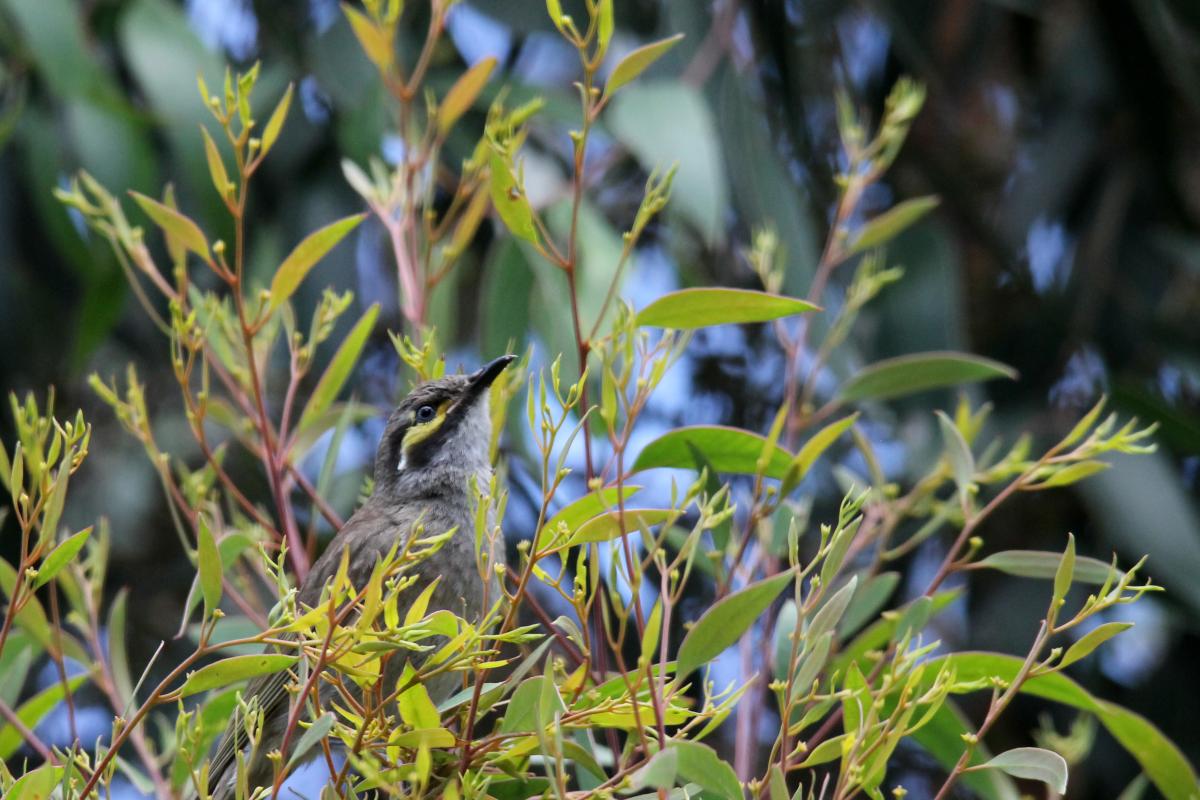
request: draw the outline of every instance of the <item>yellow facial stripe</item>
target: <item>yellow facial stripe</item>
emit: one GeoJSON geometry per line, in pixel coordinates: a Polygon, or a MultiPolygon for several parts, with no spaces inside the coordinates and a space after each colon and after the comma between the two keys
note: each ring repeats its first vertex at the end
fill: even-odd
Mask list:
{"type": "Polygon", "coordinates": [[[444,422],[450,405],[450,401],[445,401],[438,407],[434,418],[426,422],[414,424],[407,430],[401,444],[402,453],[406,452],[413,447],[432,436],[441,426],[444,422]]]}

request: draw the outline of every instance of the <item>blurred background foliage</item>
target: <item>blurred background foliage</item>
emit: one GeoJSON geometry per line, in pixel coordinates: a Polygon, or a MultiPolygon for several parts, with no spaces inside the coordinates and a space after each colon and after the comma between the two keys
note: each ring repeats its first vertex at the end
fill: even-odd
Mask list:
{"type": "MultiPolygon", "coordinates": [[[[897,76],[909,74],[928,86],[928,101],[896,166],[863,203],[867,215],[908,197],[938,193],[941,207],[889,247],[888,261],[907,270],[865,313],[848,347],[829,367],[828,385],[881,358],[920,350],[964,349],[1012,364],[1021,380],[975,387],[972,397],[996,403],[993,434],[1059,436],[1104,392],[1119,410],[1161,423],[1158,454],[1129,460],[1067,492],[1043,493],[1006,506],[982,531],[991,549],[1060,549],[1066,531],[1075,531],[1081,553],[1130,561],[1149,552],[1149,571],[1168,591],[1132,607],[1138,625],[1078,676],[1099,694],[1149,716],[1196,761],[1200,758],[1200,694],[1193,689],[1200,642],[1200,530],[1196,498],[1200,469],[1200,105],[1200,13],[1190,0],[929,2],[925,0],[618,1],[612,61],[643,42],[681,31],[687,38],[605,113],[589,153],[595,190],[582,218],[583,303],[598,309],[604,297],[588,288],[589,263],[613,264],[650,167],[679,162],[669,211],[641,242],[623,292],[639,307],[667,289],[696,284],[756,286],[744,253],[756,228],[774,226],[789,265],[784,292],[804,295],[826,235],[839,156],[833,92],[842,86],[863,109],[878,109],[897,76]]],[[[213,236],[231,237],[201,153],[196,73],[219,86],[223,65],[262,62],[261,98],[276,98],[291,80],[298,92],[289,125],[251,194],[249,263],[261,282],[303,234],[363,205],[344,179],[340,160],[396,159],[398,146],[384,91],[334,0],[84,0],[0,0],[0,390],[57,388],[62,413],[81,405],[97,425],[89,465],[73,483],[71,514],[86,524],[103,513],[112,521],[114,556],[110,587],[130,586],[133,660],[141,664],[159,639],[171,636],[192,571],[171,531],[153,471],[85,386],[89,372],[109,376],[137,362],[162,439],[186,454],[191,446],[160,337],[139,309],[111,251],[50,195],[81,167],[107,185],[157,194],[164,181],[213,236]]],[[[553,225],[567,222],[555,209],[567,193],[576,60],[534,0],[464,0],[450,13],[446,43],[434,55],[430,80],[441,95],[467,64],[495,55],[501,66],[465,129],[446,144],[450,164],[468,156],[488,102],[502,82],[510,85],[510,103],[541,95],[547,108],[533,123],[525,167],[528,192],[553,225]]],[[[453,361],[469,365],[512,340],[551,353],[571,350],[558,275],[509,237],[494,237],[485,232],[435,295],[429,315],[453,361]]],[[[779,400],[782,357],[770,332],[749,326],[700,333],[638,433],[647,440],[668,427],[717,421],[764,431],[779,400]]],[[[354,290],[360,307],[380,302],[382,324],[357,380],[357,396],[384,408],[403,388],[386,329],[403,330],[393,266],[379,222],[372,219],[322,262],[297,298],[303,319],[325,285],[354,290]]],[[[980,574],[956,614],[944,616],[938,634],[960,648],[1023,652],[1043,602],[1023,581],[980,574]]],[[[927,397],[876,410],[867,429],[888,477],[903,483],[936,456],[940,439],[927,397]]],[[[1101,731],[1091,757],[1073,771],[1071,797],[1110,797],[1136,773],[1132,761],[1101,731]]],[[[347,435],[340,461],[340,508],[351,507],[379,431],[371,420],[347,435]]],[[[523,468],[515,439],[509,535],[531,525],[537,488],[523,468]]],[[[1019,745],[1039,723],[1036,704],[1019,702],[997,735],[1019,745]]],[[[937,566],[940,545],[931,541],[909,565],[914,591],[937,566]]],[[[813,481],[818,513],[828,516],[841,494],[829,472],[813,481]]],[[[406,16],[402,53],[418,49],[428,11],[415,6],[406,16]]],[[[229,467],[251,491],[263,488],[254,463],[229,467]]],[[[835,308],[850,270],[841,270],[824,300],[835,308]]],[[[865,471],[861,457],[847,448],[839,467],[865,471]]],[[[1048,722],[1065,732],[1067,714],[1048,722]]]]}

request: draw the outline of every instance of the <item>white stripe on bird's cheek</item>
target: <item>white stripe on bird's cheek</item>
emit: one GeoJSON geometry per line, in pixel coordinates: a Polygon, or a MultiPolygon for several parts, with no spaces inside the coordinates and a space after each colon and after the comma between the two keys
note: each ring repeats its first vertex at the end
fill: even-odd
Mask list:
{"type": "Polygon", "coordinates": [[[397,467],[397,471],[399,472],[403,471],[406,467],[407,463],[407,453],[403,453],[397,467]]]}

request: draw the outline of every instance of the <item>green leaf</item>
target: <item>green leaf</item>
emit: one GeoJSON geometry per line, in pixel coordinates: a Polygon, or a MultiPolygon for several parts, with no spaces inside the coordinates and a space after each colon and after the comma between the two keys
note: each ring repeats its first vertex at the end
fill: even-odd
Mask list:
{"type": "Polygon", "coordinates": [[[1007,751],[996,756],[978,768],[983,769],[997,769],[1018,778],[1037,780],[1047,784],[1060,795],[1066,792],[1068,779],[1068,767],[1064,757],[1052,751],[1035,747],[1022,747],[1007,751]]]}
{"type": "Polygon", "coordinates": [[[440,134],[444,136],[471,106],[487,82],[496,65],[496,58],[488,57],[477,62],[461,75],[447,93],[437,111],[437,125],[440,134]]]}
{"type": "MultiPolygon", "coordinates": [[[[913,734],[913,740],[928,752],[947,771],[954,767],[963,751],[963,736],[975,730],[953,699],[949,697],[927,722],[913,734]]],[[[960,780],[984,800],[1022,800],[1014,781],[1002,771],[965,772],[960,780]]],[[[969,762],[971,766],[982,764],[992,756],[990,752],[981,741],[976,747],[969,762]]]]}
{"type": "Polygon", "coordinates": [[[632,782],[631,791],[642,788],[669,789],[674,788],[678,767],[678,759],[679,751],[674,748],[667,748],[658,752],[644,765],[629,777],[632,782]]]}
{"type": "Polygon", "coordinates": [[[724,288],[690,288],[669,293],[656,299],[637,314],[636,323],[640,326],[691,330],[715,325],[763,322],[803,313],[819,310],[817,306],[802,300],[758,291],[724,288]]]}
{"type": "Polygon", "coordinates": [[[426,688],[420,681],[414,680],[417,674],[411,664],[406,664],[397,683],[399,687],[408,687],[396,698],[397,707],[402,720],[410,727],[418,730],[439,728],[441,724],[441,717],[426,688]]]}
{"type": "Polygon", "coordinates": [[[1068,486],[1110,468],[1110,463],[1097,460],[1087,460],[1071,464],[1054,472],[1051,476],[1042,482],[1030,485],[1028,489],[1043,489],[1068,486]]]}
{"type": "Polygon", "coordinates": [[[537,709],[542,688],[541,684],[542,680],[540,676],[527,679],[519,684],[508,701],[507,709],[499,727],[499,733],[503,734],[534,731],[537,726],[537,709]]]}
{"type": "Polygon", "coordinates": [[[297,660],[295,656],[280,654],[254,654],[234,656],[212,663],[190,673],[179,691],[179,696],[184,697],[262,675],[275,673],[290,667],[297,660]]]}
{"type": "Polygon", "coordinates": [[[645,45],[629,53],[615,66],[606,83],[605,94],[611,96],[616,90],[632,81],[679,42],[683,38],[683,34],[677,34],[665,39],[645,45]]]}
{"type": "Polygon", "coordinates": [[[598,46],[597,53],[601,56],[607,49],[613,35],[615,24],[613,6],[613,0],[599,0],[599,4],[596,12],[597,16],[597,36],[598,46]]]}
{"type": "Polygon", "coordinates": [[[843,617],[855,593],[858,583],[858,576],[856,574],[843,586],[823,603],[812,618],[806,635],[814,638],[834,629],[843,617]]]}
{"type": "Polygon", "coordinates": [[[852,632],[873,619],[890,598],[899,582],[900,576],[898,572],[884,572],[873,576],[860,584],[838,626],[839,633],[844,634],[852,632]]]}
{"type": "Polygon", "coordinates": [[[223,198],[227,199],[231,197],[234,187],[230,182],[220,151],[205,126],[200,127],[204,142],[205,152],[212,181],[217,193],[223,198]]]}
{"type": "Polygon", "coordinates": [[[70,563],[82,548],[90,536],[93,527],[89,527],[69,537],[62,542],[46,557],[38,568],[38,573],[33,585],[35,589],[42,587],[56,576],[66,565],[70,563]]]}
{"type": "Polygon", "coordinates": [[[970,495],[970,489],[975,469],[974,458],[962,434],[952,420],[943,412],[939,410],[936,413],[956,486],[962,503],[966,503],[970,495]]]}
{"type": "Polygon", "coordinates": [[[810,640],[811,647],[806,647],[805,652],[799,662],[794,680],[794,685],[799,692],[807,693],[818,679],[820,674],[828,659],[832,644],[833,632],[827,631],[821,635],[810,640]]]}
{"type": "Polygon", "coordinates": [[[938,205],[940,201],[937,196],[925,196],[904,201],[866,223],[850,245],[846,254],[853,255],[884,244],[912,225],[938,205]]]}
{"type": "MultiPolygon", "coordinates": [[[[57,681],[33,696],[16,709],[17,716],[27,728],[32,729],[49,713],[63,701],[65,695],[64,686],[61,681],[57,681]]],[[[15,754],[24,741],[22,736],[12,725],[5,725],[0,730],[0,760],[8,760],[15,754]]],[[[72,693],[88,678],[87,674],[80,674],[67,679],[67,686],[72,693]]]]}
{"type": "Polygon", "coordinates": [[[293,84],[289,83],[282,98],[277,105],[263,130],[260,149],[260,158],[264,157],[271,149],[277,140],[287,116],[293,92],[293,84]]]}
{"type": "Polygon", "coordinates": [[[372,331],[379,312],[379,304],[373,304],[363,315],[342,342],[310,396],[301,415],[297,431],[302,431],[318,420],[331,405],[342,389],[349,377],[372,331]]]}
{"type": "Polygon", "coordinates": [[[200,515],[198,527],[197,553],[198,575],[205,606],[205,617],[209,616],[218,608],[222,594],[222,560],[213,534],[207,520],[204,515],[200,515]]]}
{"type": "Polygon", "coordinates": [[[323,739],[330,731],[335,720],[333,714],[325,713],[309,726],[296,745],[288,761],[288,769],[294,768],[303,760],[303,756],[323,739]]]}
{"type": "Polygon", "coordinates": [[[698,742],[678,738],[669,746],[676,751],[679,776],[686,780],[697,784],[706,790],[728,800],[743,800],[742,788],[732,767],[721,759],[711,747],[698,742]]]}
{"type": "Polygon", "coordinates": [[[546,671],[538,680],[539,686],[539,691],[536,710],[536,716],[540,727],[544,728],[554,722],[557,715],[565,712],[566,708],[559,694],[551,673],[546,671]]]}
{"type": "MultiPolygon", "coordinates": [[[[1191,800],[1200,781],[1200,777],[1181,751],[1151,723],[1139,714],[1094,697],[1078,684],[1062,673],[1050,673],[1029,679],[1022,687],[1021,693],[1068,705],[1094,714],[1111,734],[1138,762],[1160,792],[1169,800],[1191,800]]],[[[946,661],[955,670],[957,684],[989,686],[992,675],[1011,682],[1022,668],[1022,658],[992,653],[968,652],[948,655],[927,662],[926,674],[929,682],[946,661]]]]}
{"type": "MultiPolygon", "coordinates": [[[[617,487],[608,487],[596,490],[562,507],[543,527],[539,539],[544,536],[554,535],[560,525],[564,525],[568,531],[574,531],[586,521],[607,511],[617,504],[618,494],[617,487]]],[[[642,487],[627,484],[622,487],[621,495],[627,500],[642,487]]]]}
{"type": "Polygon", "coordinates": [[[800,768],[809,768],[830,762],[841,757],[843,746],[849,734],[841,734],[825,740],[807,754],[806,758],[796,766],[800,768]]]}
{"type": "Polygon", "coordinates": [[[1074,576],[1076,558],[1075,547],[1075,542],[1073,534],[1068,534],[1068,544],[1061,558],[1055,573],[1052,598],[1056,605],[1064,598],[1072,583],[1074,576]]]}
{"type": "Polygon", "coordinates": [[[1103,643],[1129,628],[1133,627],[1133,623],[1125,622],[1109,622],[1100,625],[1086,634],[1069,647],[1058,666],[1060,668],[1068,666],[1081,660],[1089,655],[1103,643]]]}
{"type": "Polygon", "coordinates": [[[584,523],[571,536],[564,546],[575,546],[588,543],[612,541],[618,538],[626,531],[633,532],[645,527],[653,527],[679,514],[675,509],[626,509],[624,513],[624,527],[618,511],[607,512],[584,523]]]}
{"type": "Polygon", "coordinates": [[[284,303],[296,290],[312,267],[334,247],[365,218],[366,214],[356,214],[336,221],[310,234],[301,241],[286,258],[275,273],[270,288],[270,308],[275,309],[284,303]]]}
{"type": "MultiPolygon", "coordinates": [[[[639,454],[633,468],[634,472],[660,467],[694,469],[694,459],[689,448],[689,444],[704,454],[713,468],[720,472],[747,474],[755,474],[758,460],[767,441],[763,436],[736,428],[721,426],[692,426],[672,430],[645,446],[639,454]]],[[[767,465],[765,477],[780,478],[786,473],[793,457],[784,449],[777,446],[767,465]]]]}
{"type": "Polygon", "coordinates": [[[921,596],[912,602],[906,609],[896,624],[895,629],[892,635],[892,640],[898,642],[907,636],[914,637],[926,626],[935,611],[932,599],[927,596],[921,596]]]}
{"type": "Polygon", "coordinates": [[[64,772],[64,767],[46,765],[33,770],[25,774],[10,787],[9,794],[5,797],[19,798],[23,800],[49,800],[54,797],[64,772]]]}
{"type": "Polygon", "coordinates": [[[677,678],[682,679],[738,641],[742,634],[752,626],[784,589],[792,584],[794,576],[790,570],[753,584],[725,597],[709,608],[686,635],[677,655],[677,678]]]}
{"type": "Polygon", "coordinates": [[[975,355],[953,352],[928,352],[892,358],[867,366],[841,386],[839,397],[842,401],[851,402],[872,399],[876,400],[894,398],[932,389],[954,386],[966,383],[1002,378],[1015,379],[1018,373],[1007,365],[975,355]]]}
{"type": "Polygon", "coordinates": [[[534,222],[533,211],[527,196],[517,182],[505,160],[499,153],[493,152],[490,159],[490,191],[493,203],[502,220],[511,233],[521,239],[536,244],[539,240],[538,232],[534,222]]]}
{"type": "Polygon", "coordinates": [[[172,238],[186,249],[196,253],[206,260],[209,260],[209,252],[206,237],[195,222],[180,212],[152,198],[137,192],[129,193],[142,209],[163,231],[168,238],[172,238]]]}
{"type": "Polygon", "coordinates": [[[132,702],[134,694],[134,686],[131,676],[126,641],[128,589],[122,588],[117,594],[109,608],[107,638],[110,665],[116,690],[124,706],[128,707],[132,702]]]}
{"type": "Polygon", "coordinates": [[[816,461],[840,436],[852,427],[859,417],[858,412],[825,426],[806,441],[791,463],[780,494],[785,494],[803,479],[816,461]]]}
{"type": "MultiPolygon", "coordinates": [[[[1055,577],[1062,559],[1062,554],[1049,551],[1010,550],[994,553],[972,565],[971,569],[988,568],[1019,577],[1050,579],[1055,577]]],[[[1097,559],[1088,557],[1076,557],[1074,568],[1073,579],[1082,583],[1102,585],[1108,577],[1111,565],[1097,559]]],[[[1115,576],[1119,580],[1123,575],[1123,571],[1117,570],[1115,576]]]]}

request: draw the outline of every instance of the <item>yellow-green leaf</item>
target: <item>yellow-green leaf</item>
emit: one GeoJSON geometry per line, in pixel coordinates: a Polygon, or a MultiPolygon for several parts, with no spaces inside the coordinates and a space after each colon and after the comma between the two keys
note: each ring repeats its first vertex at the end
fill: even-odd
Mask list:
{"type": "Polygon", "coordinates": [[[184,697],[229,685],[236,682],[262,675],[276,673],[289,667],[297,660],[294,656],[282,654],[255,654],[234,656],[207,665],[189,674],[180,690],[179,696],[184,697]]]}
{"type": "Polygon", "coordinates": [[[447,93],[437,112],[437,123],[439,132],[444,136],[464,113],[470,108],[487,82],[496,65],[496,58],[488,57],[479,61],[462,74],[447,93]]]}
{"type": "Polygon", "coordinates": [[[427,690],[421,682],[412,682],[416,674],[411,665],[407,663],[397,683],[397,688],[408,686],[397,698],[399,713],[405,724],[414,729],[424,729],[440,727],[440,715],[427,690]]]}
{"type": "Polygon", "coordinates": [[[639,326],[687,330],[722,324],[763,322],[797,314],[819,310],[817,306],[799,299],[758,291],[727,288],[692,288],[672,292],[655,300],[637,314],[636,321],[639,326]]]}
{"type": "Polygon", "coordinates": [[[342,3],[342,9],[348,20],[356,37],[368,58],[382,71],[388,69],[394,60],[394,52],[391,33],[382,28],[364,14],[356,10],[347,3],[342,3]]]}
{"type": "Polygon", "coordinates": [[[855,413],[847,417],[829,424],[812,436],[802,447],[790,464],[781,489],[781,494],[786,494],[803,479],[816,461],[842,434],[853,426],[860,414],[855,413]]]}
{"type": "MultiPolygon", "coordinates": [[[[716,471],[728,473],[755,474],[760,456],[767,441],[765,437],[745,430],[722,426],[691,426],[670,431],[644,447],[636,459],[633,472],[659,467],[670,467],[693,470],[695,462],[689,443],[702,453],[716,471]]],[[[780,478],[784,476],[792,460],[792,455],[784,448],[776,446],[768,462],[764,473],[767,477],[780,478]]]]}
{"type": "Polygon", "coordinates": [[[209,256],[207,240],[198,225],[192,220],[180,212],[152,198],[137,192],[131,192],[131,195],[144,212],[161,228],[168,237],[173,237],[177,242],[188,250],[197,253],[207,260],[209,256]]]}
{"type": "Polygon", "coordinates": [[[866,223],[859,232],[848,249],[848,254],[852,255],[884,244],[919,220],[939,204],[940,200],[935,196],[927,196],[904,201],[866,223]]]}
{"type": "Polygon", "coordinates": [[[285,259],[276,272],[270,288],[271,297],[270,304],[272,310],[283,304],[297,289],[309,270],[365,218],[365,214],[357,214],[336,221],[314,232],[301,241],[285,259]]]}
{"type": "MultiPolygon", "coordinates": [[[[32,729],[51,711],[60,705],[65,695],[63,682],[57,681],[24,702],[16,711],[16,715],[27,728],[32,729]]],[[[10,725],[5,725],[0,730],[0,760],[10,759],[20,747],[24,740],[20,733],[10,725]]],[[[87,678],[88,674],[80,674],[67,679],[67,685],[73,693],[87,678]]]]}
{"type": "Polygon", "coordinates": [[[293,92],[293,85],[289,83],[282,98],[277,105],[263,130],[260,149],[260,157],[264,157],[271,149],[277,140],[287,116],[293,92]]]}
{"type": "Polygon", "coordinates": [[[526,196],[519,186],[504,158],[498,153],[493,152],[490,159],[490,191],[493,204],[505,225],[515,236],[535,244],[539,239],[533,216],[532,208],[526,196]]]}
{"type": "Polygon", "coordinates": [[[215,539],[207,520],[204,515],[200,515],[198,527],[197,556],[200,587],[204,600],[206,617],[218,608],[222,593],[222,561],[215,539]]]}
{"type": "Polygon", "coordinates": [[[333,402],[343,387],[359,357],[373,328],[379,309],[379,304],[373,304],[360,319],[343,341],[315,387],[302,413],[297,430],[301,431],[321,417],[324,412],[333,402]]]}
{"type": "Polygon", "coordinates": [[[643,527],[650,527],[660,524],[671,517],[676,516],[678,512],[672,509],[626,509],[624,513],[624,526],[619,511],[607,512],[583,523],[569,538],[565,546],[573,546],[590,543],[611,541],[621,536],[623,532],[639,531],[643,527]]]}
{"type": "Polygon", "coordinates": [[[231,196],[234,188],[230,181],[221,155],[215,142],[205,127],[200,127],[204,141],[205,152],[212,181],[218,193],[222,198],[227,199],[231,196]]]}
{"type": "Polygon", "coordinates": [[[1056,603],[1064,598],[1074,579],[1076,556],[1075,540],[1073,534],[1068,534],[1068,544],[1062,556],[1056,571],[1053,586],[1053,598],[1056,603]]]}
{"type": "Polygon", "coordinates": [[[1100,625],[1086,634],[1069,647],[1058,666],[1065,667],[1077,662],[1091,654],[1095,649],[1108,640],[1134,626],[1129,622],[1109,622],[1100,625]]]}
{"type": "Polygon", "coordinates": [[[683,34],[676,35],[648,44],[629,53],[615,66],[607,81],[605,88],[605,94],[609,96],[622,86],[632,81],[679,42],[683,38],[683,34]]]}
{"type": "Polygon", "coordinates": [[[38,568],[38,573],[33,585],[36,590],[47,583],[61,571],[76,555],[82,548],[92,532],[92,527],[90,526],[64,540],[46,557],[38,568]]]}

